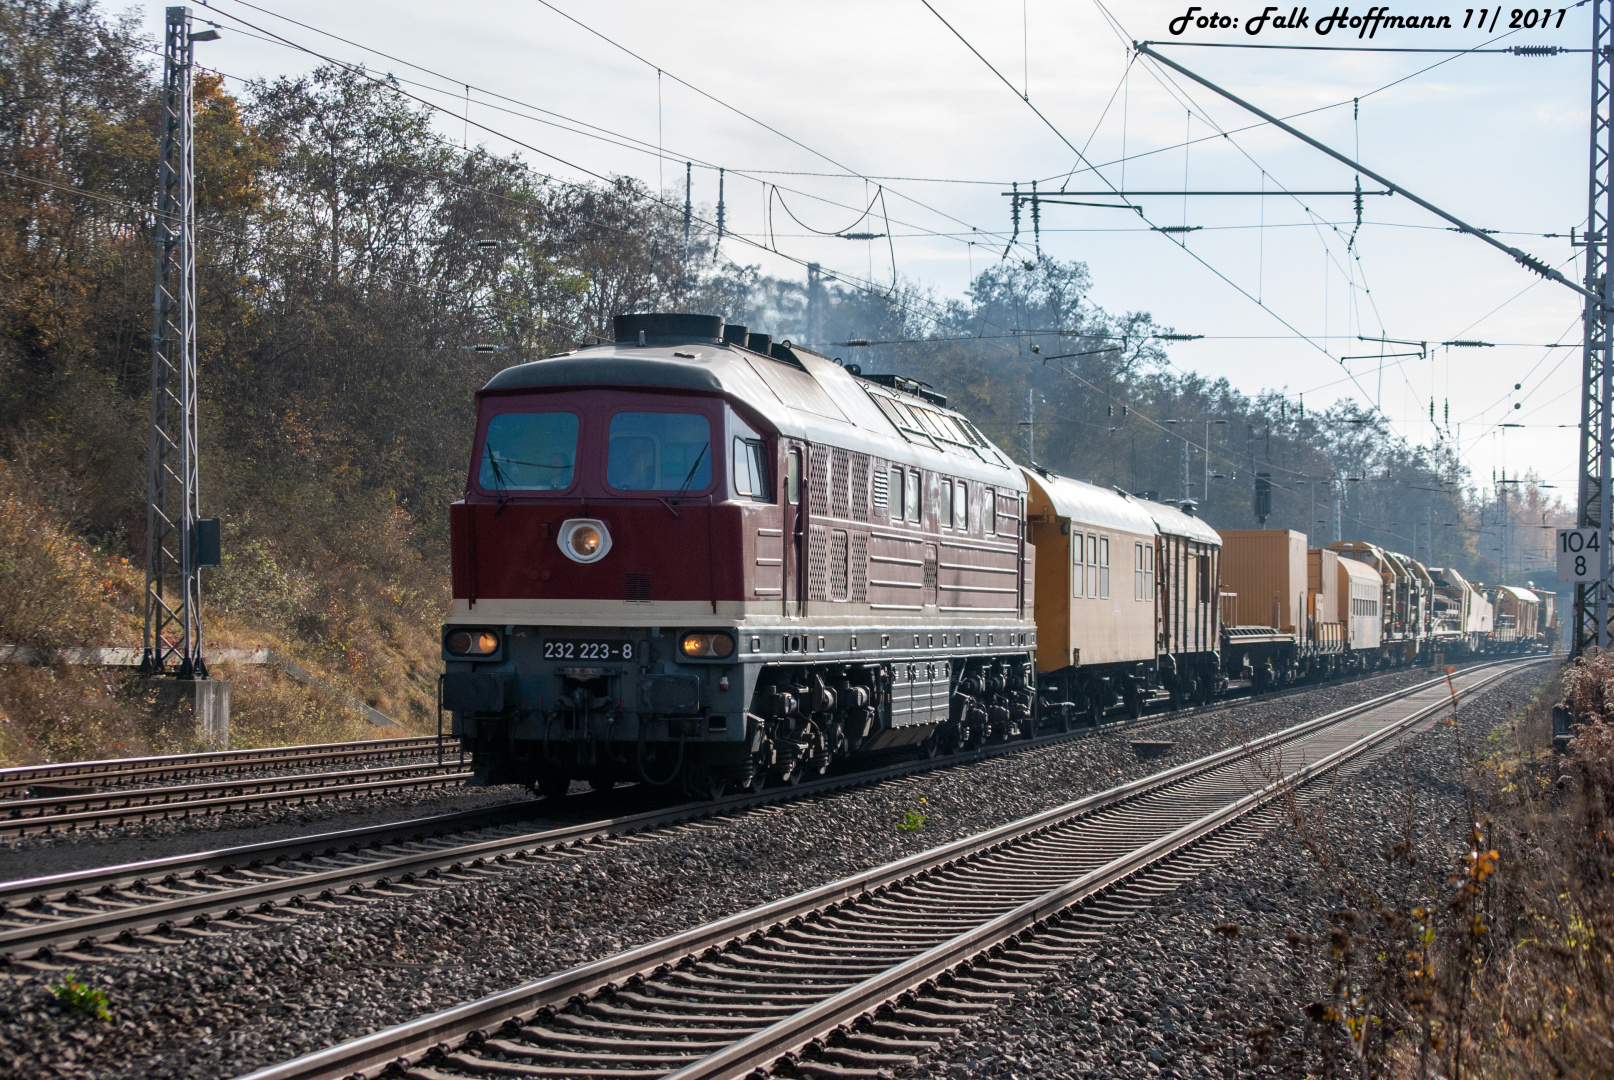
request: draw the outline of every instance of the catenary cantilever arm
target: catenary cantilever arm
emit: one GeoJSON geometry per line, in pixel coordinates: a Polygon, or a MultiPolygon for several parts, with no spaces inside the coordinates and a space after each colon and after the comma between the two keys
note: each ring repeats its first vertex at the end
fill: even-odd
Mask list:
{"type": "Polygon", "coordinates": [[[1133,42],[1136,50],[1207,88],[1364,175],[1392,190],[1455,226],[1459,231],[1473,235],[1510,255],[1516,261],[1527,268],[1574,291],[1596,303],[1602,303],[1602,297],[1581,285],[1566,278],[1558,271],[1519,249],[1501,242],[1485,232],[1467,223],[1338,152],[1323,143],[1157,52],[1146,42],[1133,42]]]}

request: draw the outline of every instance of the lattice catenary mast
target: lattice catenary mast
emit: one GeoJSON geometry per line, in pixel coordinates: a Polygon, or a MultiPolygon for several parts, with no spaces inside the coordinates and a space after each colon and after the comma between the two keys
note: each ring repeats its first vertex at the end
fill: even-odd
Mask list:
{"type": "Polygon", "coordinates": [[[217,38],[216,30],[192,34],[190,8],[169,7],[167,13],[161,111],[160,152],[156,206],[156,258],[155,309],[152,335],[151,418],[148,470],[147,553],[142,671],[147,674],[172,673],[183,679],[208,677],[200,641],[200,565],[217,563],[217,522],[202,523],[199,513],[196,395],[196,282],[194,252],[193,85],[194,41],[217,38]]]}
{"type": "Polygon", "coordinates": [[[1600,529],[1600,580],[1575,584],[1572,651],[1576,655],[1589,646],[1609,646],[1609,549],[1611,502],[1606,493],[1611,471],[1611,422],[1609,403],[1614,397],[1614,336],[1611,332],[1610,313],[1614,308],[1614,277],[1609,274],[1609,227],[1614,218],[1614,75],[1614,0],[1597,0],[1592,6],[1593,31],[1588,222],[1585,235],[1586,268],[1585,287],[1593,295],[1586,298],[1584,319],[1583,386],[1579,450],[1578,526],[1600,529]]]}

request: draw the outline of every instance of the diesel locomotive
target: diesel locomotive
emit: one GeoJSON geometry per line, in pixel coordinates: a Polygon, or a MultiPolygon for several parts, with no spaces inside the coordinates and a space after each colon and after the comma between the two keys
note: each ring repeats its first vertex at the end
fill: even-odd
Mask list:
{"type": "Polygon", "coordinates": [[[622,781],[678,785],[694,796],[821,773],[839,755],[912,744],[936,751],[1029,732],[1034,715],[1036,627],[1029,610],[1033,557],[1022,530],[1025,475],[941,396],[897,376],[871,377],[811,351],[701,315],[624,315],[615,319],[616,342],[506,369],[479,391],[477,428],[465,497],[450,508],[454,607],[444,634],[442,699],[483,783],[534,783],[543,794],[562,794],[574,778],[605,788],[622,781]]]}
{"type": "Polygon", "coordinates": [[[464,497],[450,507],[454,607],[443,630],[440,700],[481,784],[521,783],[558,797],[577,779],[603,790],[623,781],[676,787],[695,798],[822,774],[835,759],[901,746],[932,754],[1143,710],[1152,699],[1203,703],[1238,678],[1262,686],[1533,642],[1541,599],[1521,589],[1486,588],[1367,543],[1346,542],[1308,551],[1304,535],[1282,530],[1218,531],[1180,507],[1015,464],[941,395],[910,378],[876,374],[704,314],[618,315],[614,340],[503,370],[477,393],[477,427],[464,497]],[[1497,620],[1506,642],[1491,627],[1492,604],[1513,605],[1497,620]]]}

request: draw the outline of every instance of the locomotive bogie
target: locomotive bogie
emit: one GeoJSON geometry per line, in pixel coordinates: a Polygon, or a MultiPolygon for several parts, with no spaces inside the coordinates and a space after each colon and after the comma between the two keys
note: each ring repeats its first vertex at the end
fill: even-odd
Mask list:
{"type": "Polygon", "coordinates": [[[450,660],[443,687],[444,705],[453,712],[453,733],[471,753],[482,784],[513,782],[554,789],[557,778],[678,785],[694,795],[750,785],[765,775],[786,783],[822,773],[833,760],[856,753],[922,743],[952,749],[1030,734],[1034,707],[1030,689],[1033,634],[989,629],[918,635],[880,635],[877,643],[850,629],[824,627],[824,634],[743,634],[743,630],[636,631],[579,642],[571,628],[504,627],[499,650],[484,661],[450,660]],[[767,653],[743,653],[722,661],[690,661],[683,646],[692,638],[731,635],[766,642],[767,653]],[[973,645],[978,639],[984,647],[1028,651],[982,653],[973,645]]]}

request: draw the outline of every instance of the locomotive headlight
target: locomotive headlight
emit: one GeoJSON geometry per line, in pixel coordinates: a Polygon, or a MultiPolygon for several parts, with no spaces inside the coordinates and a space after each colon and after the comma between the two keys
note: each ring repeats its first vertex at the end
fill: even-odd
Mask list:
{"type": "Polygon", "coordinates": [[[591,526],[581,526],[573,531],[570,540],[570,546],[573,553],[580,558],[587,559],[593,557],[601,545],[601,536],[598,530],[591,526]]]}
{"type": "Polygon", "coordinates": [[[725,632],[692,632],[684,635],[680,643],[680,649],[685,657],[695,659],[721,659],[730,656],[734,650],[733,638],[725,632]]]}
{"type": "Polygon", "coordinates": [[[499,649],[499,636],[490,630],[473,629],[455,631],[447,636],[444,643],[445,650],[449,653],[464,656],[484,656],[493,654],[499,649]]]}
{"type": "Polygon", "coordinates": [[[565,556],[575,562],[587,564],[596,562],[605,557],[611,547],[611,536],[604,522],[596,519],[569,519],[562,524],[557,538],[559,547],[565,556]]]}

